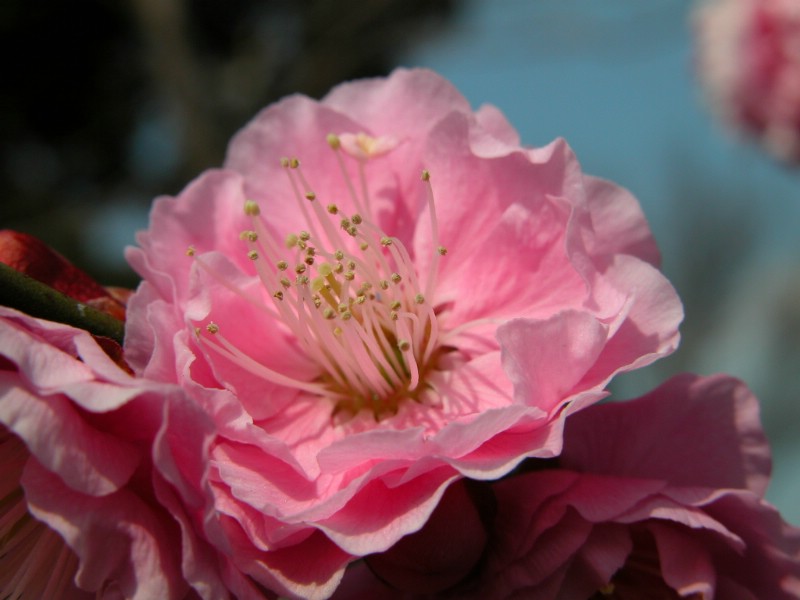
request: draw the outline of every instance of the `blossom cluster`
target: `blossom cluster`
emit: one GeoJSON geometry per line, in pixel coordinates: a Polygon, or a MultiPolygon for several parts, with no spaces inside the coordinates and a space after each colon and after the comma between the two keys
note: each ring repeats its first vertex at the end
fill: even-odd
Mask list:
{"type": "Polygon", "coordinates": [[[736,130],[756,138],[772,154],[786,163],[797,164],[800,160],[800,5],[794,0],[707,0],[700,2],[692,17],[697,40],[696,49],[697,72],[711,107],[724,122],[736,130]]]}
{"type": "Polygon", "coordinates": [[[526,147],[498,109],[486,105],[475,111],[447,81],[426,70],[398,70],[386,78],[343,83],[320,101],[293,95],[265,109],[232,140],[223,168],[203,173],[177,196],[156,199],[149,226],[126,256],[143,281],[129,299],[107,291],[18,233],[0,239],[0,260],[66,294],[65,298],[126,319],[123,346],[89,326],[61,323],[18,307],[0,307],[0,444],[5,472],[0,493],[0,596],[137,598],[524,598],[561,599],[661,597],[728,598],[800,598],[800,535],[764,499],[771,462],[755,399],[743,383],[726,376],[678,376],[639,400],[600,404],[614,375],[646,366],[676,349],[683,312],[677,293],[658,269],[659,253],[639,205],[624,188],[585,174],[563,139],[541,148],[526,147]],[[68,270],[68,277],[42,278],[41,263],[68,270]]]}

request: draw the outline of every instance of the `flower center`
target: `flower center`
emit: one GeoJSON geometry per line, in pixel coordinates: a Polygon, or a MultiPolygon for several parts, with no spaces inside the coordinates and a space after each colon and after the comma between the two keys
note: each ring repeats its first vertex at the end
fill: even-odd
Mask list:
{"type": "MultiPolygon", "coordinates": [[[[367,161],[388,151],[396,144],[389,138],[371,138],[362,134],[341,137],[330,134],[326,140],[334,152],[356,212],[347,215],[336,203],[323,204],[306,180],[297,158],[281,159],[307,229],[288,232],[282,245],[271,233],[256,202],[249,200],[243,206],[252,228],[240,233],[266,294],[259,300],[248,298],[287,326],[306,355],[320,368],[320,375],[313,381],[295,380],[258,363],[225,338],[216,322],[206,323],[205,330],[211,336],[197,336],[211,349],[262,378],[332,399],[334,413],[370,410],[376,418],[395,413],[403,399],[422,401],[429,386],[427,376],[434,370],[443,351],[433,302],[439,258],[447,253],[438,243],[438,229],[429,172],[422,171],[433,235],[433,255],[427,280],[421,282],[409,253],[401,241],[383,232],[372,217],[365,168],[367,161]],[[362,193],[358,194],[344,163],[343,152],[357,159],[362,193]]],[[[200,257],[196,257],[201,267],[220,278],[200,257]]]]}

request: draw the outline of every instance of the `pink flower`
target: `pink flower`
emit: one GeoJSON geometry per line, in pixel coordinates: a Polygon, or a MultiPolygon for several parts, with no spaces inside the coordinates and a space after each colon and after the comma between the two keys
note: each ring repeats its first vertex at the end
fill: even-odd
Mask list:
{"type": "Polygon", "coordinates": [[[699,75],[712,107],[724,121],[734,128],[759,138],[768,151],[784,161],[800,162],[800,5],[794,0],[710,0],[700,4],[694,15],[697,44],[697,59],[699,75]]]}
{"type": "Polygon", "coordinates": [[[179,528],[171,515],[156,502],[150,448],[171,397],[162,385],[145,387],[115,363],[88,332],[36,318],[0,306],[0,454],[3,473],[0,484],[0,598],[68,598],[121,597],[148,600],[155,598],[182,599],[190,589],[180,572],[179,528]]]}
{"type": "MultiPolygon", "coordinates": [[[[743,383],[726,376],[700,377],[683,374],[638,400],[592,407],[568,419],[561,458],[539,464],[540,470],[530,471],[488,485],[494,492],[493,520],[489,520],[488,539],[475,529],[447,521],[449,514],[436,510],[429,525],[404,539],[388,552],[371,558],[349,570],[335,600],[377,597],[390,599],[449,598],[559,600],[669,598],[743,600],[800,598],[800,530],[784,523],[775,509],[763,500],[770,467],[769,449],[759,423],[757,401],[743,383]],[[438,577],[460,563],[437,562],[421,549],[447,544],[456,535],[462,556],[481,554],[455,587],[441,588],[438,577]],[[371,574],[366,565],[394,587],[389,587],[371,574]]],[[[487,500],[473,493],[473,510],[486,515],[487,500]]]]}
{"type": "Polygon", "coordinates": [[[130,364],[141,377],[178,384],[215,421],[216,435],[200,470],[188,474],[176,463],[187,493],[205,497],[203,511],[193,513],[191,523],[200,540],[209,541],[255,581],[282,594],[316,598],[330,596],[350,558],[381,551],[423,525],[449,484],[459,478],[494,479],[507,473],[526,457],[550,457],[560,453],[563,418],[607,395],[604,389],[612,375],[645,365],[675,349],[682,309],[673,289],[655,267],[659,254],[636,201],[616,185],[584,175],[570,149],[560,139],[540,149],[525,148],[497,108],[486,106],[475,112],[455,89],[432,72],[398,70],[388,78],[345,83],[319,102],[294,95],[262,111],[231,143],[224,169],[204,173],[176,197],[156,201],[149,226],[127,258],[145,280],[129,304],[125,351],[130,364]]]}
{"type": "Polygon", "coordinates": [[[784,524],[777,511],[763,500],[770,469],[769,449],[758,420],[758,402],[742,383],[724,375],[706,378],[686,375],[674,378],[638,401],[602,405],[573,417],[568,424],[559,470],[531,473],[495,486],[498,507],[495,548],[487,570],[492,573],[490,587],[498,597],[526,590],[530,598],[585,598],[597,591],[609,598],[639,597],[641,590],[672,596],[712,599],[800,598],[800,530],[784,524]]]}

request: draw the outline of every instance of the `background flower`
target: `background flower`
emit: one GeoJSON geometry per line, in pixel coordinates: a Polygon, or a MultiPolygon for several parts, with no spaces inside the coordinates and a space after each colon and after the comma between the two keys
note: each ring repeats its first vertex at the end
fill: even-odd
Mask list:
{"type": "Polygon", "coordinates": [[[777,599],[800,598],[800,530],[784,523],[776,510],[762,499],[771,466],[768,447],[759,423],[757,401],[742,383],[727,376],[701,377],[683,374],[637,400],[591,407],[567,420],[563,456],[531,467],[535,469],[486,486],[494,491],[495,506],[487,505],[485,488],[483,497],[473,496],[475,510],[490,511],[489,538],[462,534],[457,523],[441,529],[427,526],[384,555],[373,557],[350,569],[336,600],[364,597],[400,598],[515,598],[579,600],[590,598],[641,598],[643,593],[672,598],[777,599]],[[460,536],[463,552],[483,552],[477,567],[454,587],[438,589],[436,575],[442,567],[420,550],[420,546],[434,548],[454,535],[460,536]]]}
{"type": "Polygon", "coordinates": [[[569,419],[560,469],[527,474],[497,484],[498,519],[486,577],[493,598],[523,593],[532,598],[588,598],[594,591],[611,598],[635,597],[644,589],[697,598],[797,598],[800,594],[800,531],[785,524],[776,510],[762,499],[768,482],[770,464],[768,447],[759,424],[757,401],[742,383],[724,375],[706,378],[688,375],[675,377],[640,400],[594,407],[569,419]]]}
{"type": "MultiPolygon", "coordinates": [[[[474,112],[456,90],[432,72],[399,70],[390,77],[341,85],[319,103],[297,95],[266,109],[231,142],[225,170],[204,173],[177,197],[157,200],[149,227],[127,257],[145,280],[130,303],[125,350],[132,368],[146,378],[179,383],[214,420],[218,433],[209,451],[208,482],[213,493],[200,534],[228,551],[242,571],[285,594],[329,595],[350,557],[383,550],[424,523],[449,482],[461,476],[490,479],[502,476],[527,456],[554,456],[560,449],[561,421],[566,415],[603,397],[605,384],[615,373],[642,366],[675,349],[682,310],[672,288],[654,267],[659,255],[637,203],[628,193],[610,183],[583,175],[570,149],[560,140],[540,149],[522,148],[513,129],[493,106],[474,112]],[[340,235],[345,254],[360,262],[353,286],[373,285],[369,303],[388,305],[390,271],[404,272],[397,311],[417,327],[410,349],[401,347],[402,329],[372,327],[379,344],[397,342],[403,356],[397,388],[365,398],[341,392],[356,380],[333,384],[332,361],[347,373],[350,354],[392,363],[394,352],[331,342],[347,327],[325,295],[346,284],[339,278],[327,292],[313,286],[327,275],[311,258],[332,265],[340,235]],[[292,552],[299,542],[314,550],[303,566],[272,565],[274,555],[292,552]],[[319,290],[322,317],[333,320],[329,334],[319,328],[305,286],[319,290]],[[347,224],[358,245],[341,233],[339,220],[357,213],[347,224]],[[207,531],[216,513],[224,540],[207,531]],[[315,247],[314,254],[298,254],[298,240],[315,247]],[[378,140],[354,152],[351,140],[378,140]],[[335,220],[315,208],[335,204],[335,220]],[[281,271],[290,264],[292,280],[281,284],[281,271]],[[288,233],[294,249],[279,250],[288,233]],[[421,371],[415,385],[413,364],[421,371]]],[[[369,332],[365,316],[354,318],[369,332]]]]}
{"type": "Polygon", "coordinates": [[[695,14],[698,74],[705,87],[712,108],[732,127],[757,137],[768,151],[787,162],[797,162],[800,158],[800,7],[791,0],[713,0],[700,4],[695,14]]]}
{"type": "Polygon", "coordinates": [[[15,597],[19,591],[41,597],[89,597],[83,591],[143,600],[153,598],[183,598],[189,588],[182,576],[178,529],[172,517],[155,500],[150,449],[170,395],[142,385],[112,360],[89,333],[72,327],[38,319],[0,306],[0,447],[4,472],[0,497],[0,553],[11,561],[2,568],[0,595],[15,597]]]}

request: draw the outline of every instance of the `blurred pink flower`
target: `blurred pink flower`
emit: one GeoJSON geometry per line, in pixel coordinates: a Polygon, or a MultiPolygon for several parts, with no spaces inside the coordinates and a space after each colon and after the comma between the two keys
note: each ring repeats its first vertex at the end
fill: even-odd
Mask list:
{"type": "Polygon", "coordinates": [[[755,136],[772,154],[785,161],[797,163],[800,159],[800,4],[795,0],[708,0],[701,2],[693,17],[697,40],[697,61],[698,73],[712,107],[725,122],[736,129],[755,136]]]}
{"type": "MultiPolygon", "coordinates": [[[[405,538],[391,550],[352,567],[334,598],[338,600],[378,597],[387,599],[454,598],[557,600],[668,598],[747,600],[800,598],[800,530],[784,523],[775,509],[763,500],[770,468],[769,450],[759,422],[757,401],[742,383],[727,376],[701,377],[685,375],[674,378],[641,399],[592,407],[567,420],[562,457],[550,462],[557,467],[531,471],[491,484],[495,501],[488,537],[456,523],[422,530],[405,538]],[[460,556],[481,555],[472,572],[455,587],[442,588],[436,575],[459,562],[439,563],[422,550],[448,544],[454,535],[459,540],[460,556]],[[391,588],[373,575],[367,565],[387,582],[391,588]]],[[[474,510],[485,513],[486,500],[474,495],[474,510]]],[[[431,519],[448,519],[437,510],[431,519]]]]}
{"type": "Polygon", "coordinates": [[[598,406],[569,419],[559,470],[532,473],[495,485],[498,509],[493,553],[487,565],[489,588],[499,598],[523,592],[530,598],[584,599],[599,590],[601,597],[618,598],[640,597],[641,589],[671,597],[777,600],[800,597],[800,530],[785,524],[776,510],[763,500],[770,471],[769,448],[760,426],[757,401],[743,383],[726,376],[704,378],[688,375],[674,378],[639,400],[598,406]]]}
{"type": "Polygon", "coordinates": [[[154,499],[150,449],[170,395],[144,387],[114,362],[88,332],[36,318],[0,306],[0,454],[3,474],[0,483],[0,598],[134,598],[142,600],[183,598],[190,589],[181,574],[179,530],[171,515],[154,499]]]}
{"type": "Polygon", "coordinates": [[[178,384],[215,422],[216,435],[205,457],[184,453],[174,467],[180,501],[195,503],[184,529],[213,544],[253,580],[282,594],[316,598],[329,597],[351,558],[381,551],[424,524],[450,482],[458,478],[493,479],[506,474],[525,458],[558,455],[564,417],[606,396],[605,386],[614,374],[646,365],[676,348],[682,309],[675,292],[656,267],[659,253],[633,196],[613,184],[584,175],[568,146],[560,139],[543,148],[527,149],[497,109],[486,105],[475,113],[454,88],[432,72],[397,70],[388,78],[342,84],[320,102],[294,95],[264,110],[232,140],[224,169],[205,172],[176,197],[156,201],[149,226],[127,258],[144,280],[128,307],[125,358],[142,378],[178,384]]]}

